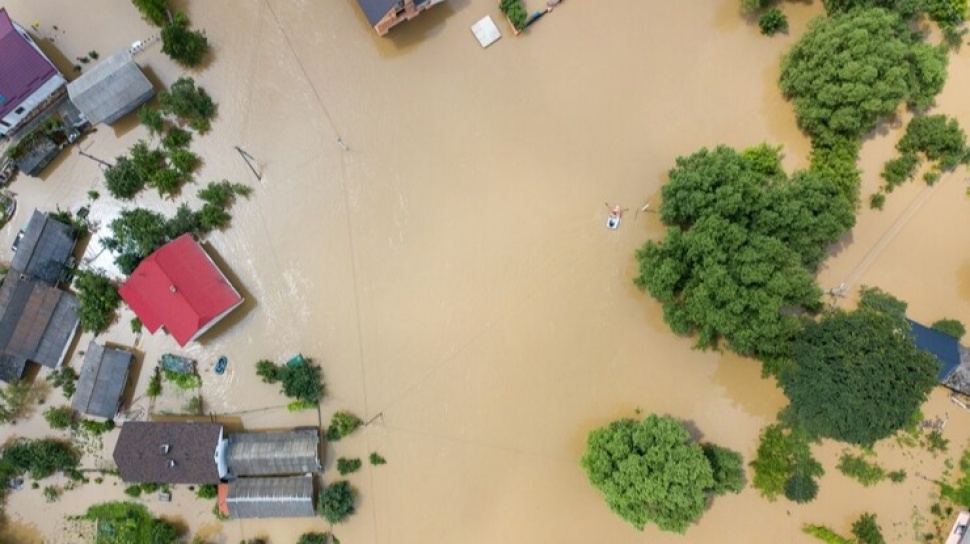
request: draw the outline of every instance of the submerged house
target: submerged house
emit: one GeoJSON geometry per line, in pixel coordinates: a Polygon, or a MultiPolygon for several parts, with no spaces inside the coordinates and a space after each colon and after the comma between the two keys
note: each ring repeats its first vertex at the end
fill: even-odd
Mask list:
{"type": "Polygon", "coordinates": [[[938,378],[940,384],[958,393],[970,395],[970,349],[961,345],[957,339],[934,329],[925,326],[912,320],[908,320],[915,343],[918,348],[934,355],[940,363],[938,378]]]}
{"type": "Polygon", "coordinates": [[[65,280],[69,269],[74,264],[72,255],[76,244],[76,233],[73,227],[53,218],[48,214],[35,210],[23,231],[23,235],[16,247],[10,268],[53,286],[65,280]]]}
{"type": "Polygon", "coordinates": [[[200,244],[189,234],[185,234],[163,246],[143,260],[119,290],[121,296],[148,330],[153,333],[163,326],[181,347],[194,341],[236,308],[242,304],[243,298],[207,254],[200,244]]]}
{"type": "Polygon", "coordinates": [[[136,483],[152,483],[215,484],[220,481],[218,457],[223,439],[223,426],[216,423],[152,422],[130,421],[123,424],[113,453],[122,481],[136,483]]]}
{"type": "Polygon", "coordinates": [[[11,269],[0,286],[0,380],[9,382],[23,377],[28,362],[35,362],[51,369],[57,368],[65,358],[78,327],[79,321],[77,312],[78,302],[74,295],[11,269]]]}
{"type": "Polygon", "coordinates": [[[12,21],[4,8],[0,8],[0,136],[11,136],[65,95],[66,80],[30,37],[24,29],[12,21]]]}
{"type": "Polygon", "coordinates": [[[256,432],[229,435],[226,452],[227,474],[229,478],[253,476],[297,474],[320,472],[322,468],[319,457],[320,437],[317,428],[286,431],[256,432]]]}
{"type": "Polygon", "coordinates": [[[127,48],[108,57],[67,85],[67,91],[71,100],[87,121],[94,125],[101,123],[110,125],[152,98],[155,93],[152,84],[133,60],[131,53],[127,48]]]}
{"type": "Polygon", "coordinates": [[[310,474],[299,476],[242,478],[218,485],[218,507],[221,513],[231,519],[312,517],[316,516],[313,493],[313,480],[310,474]]]}
{"type": "Polygon", "coordinates": [[[970,512],[966,511],[959,511],[957,517],[951,530],[947,537],[945,544],[970,544],[970,531],[967,531],[968,527],[970,524],[970,512]]]}
{"type": "Polygon", "coordinates": [[[380,36],[386,35],[389,29],[404,21],[412,19],[425,10],[445,0],[357,0],[360,7],[368,21],[374,28],[380,36]]]}
{"type": "Polygon", "coordinates": [[[80,413],[112,419],[118,411],[133,359],[133,354],[128,351],[102,346],[92,340],[88,346],[72,402],[72,407],[80,413]]]}

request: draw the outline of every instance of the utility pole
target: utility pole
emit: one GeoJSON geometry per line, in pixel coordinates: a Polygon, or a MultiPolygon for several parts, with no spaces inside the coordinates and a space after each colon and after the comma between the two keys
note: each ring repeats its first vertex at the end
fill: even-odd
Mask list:
{"type": "Polygon", "coordinates": [[[107,162],[85,152],[78,147],[79,154],[83,157],[87,158],[96,162],[100,164],[104,168],[111,168],[114,166],[107,162]]]}
{"type": "Polygon", "coordinates": [[[256,178],[256,179],[261,181],[261,175],[256,169],[254,165],[257,161],[253,157],[240,147],[237,145],[235,148],[256,178]]]}

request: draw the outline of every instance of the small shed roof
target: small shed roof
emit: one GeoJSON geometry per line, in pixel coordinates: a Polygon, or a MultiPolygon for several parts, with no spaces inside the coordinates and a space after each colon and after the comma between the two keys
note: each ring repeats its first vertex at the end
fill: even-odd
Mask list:
{"type": "Polygon", "coordinates": [[[100,417],[111,418],[116,414],[127,379],[133,356],[131,352],[102,346],[92,340],[88,346],[72,404],[73,408],[80,412],[100,417]]]}
{"type": "Polygon", "coordinates": [[[52,77],[59,73],[49,60],[35,48],[29,40],[22,35],[12,22],[4,8],[0,8],[0,117],[3,117],[21,105],[29,96],[40,88],[52,77]]]}
{"type": "Polygon", "coordinates": [[[13,258],[11,265],[12,270],[26,274],[53,286],[57,285],[72,255],[76,239],[73,227],[54,219],[48,214],[35,209],[24,230],[24,235],[13,258]]]}
{"type": "Polygon", "coordinates": [[[151,83],[132,59],[131,51],[124,49],[104,59],[91,69],[68,84],[67,89],[71,100],[92,124],[104,123],[111,124],[153,97],[155,93],[151,83]]]}
{"type": "Polygon", "coordinates": [[[77,299],[71,294],[11,270],[4,279],[0,291],[0,378],[8,381],[21,378],[27,361],[33,361],[50,368],[56,368],[64,358],[78,326],[77,299]]]}
{"type": "Polygon", "coordinates": [[[369,23],[373,26],[377,25],[391,9],[395,9],[401,0],[357,0],[369,23]]]}
{"type": "Polygon", "coordinates": [[[220,479],[216,458],[216,453],[222,434],[222,425],[215,423],[180,422],[150,422],[130,421],[123,424],[113,455],[122,479],[126,482],[208,484],[218,483],[220,479]]]}
{"type": "Polygon", "coordinates": [[[225,502],[230,519],[265,518],[282,518],[315,517],[313,499],[313,484],[311,475],[302,476],[276,477],[242,478],[229,482],[225,502]]]}
{"type": "Polygon", "coordinates": [[[911,329],[911,333],[917,347],[934,355],[941,364],[938,376],[938,381],[943,382],[960,364],[960,353],[958,340],[950,336],[908,319],[911,329]]]}
{"type": "Polygon", "coordinates": [[[119,294],[132,309],[149,331],[153,333],[163,325],[182,347],[200,335],[212,325],[242,303],[242,297],[202,248],[188,233],[161,247],[142,261],[120,289],[119,294]]]}
{"type": "Polygon", "coordinates": [[[243,476],[302,474],[321,471],[321,467],[318,454],[320,441],[317,429],[302,429],[300,430],[233,434],[229,436],[226,459],[230,475],[235,477],[243,476]]]}

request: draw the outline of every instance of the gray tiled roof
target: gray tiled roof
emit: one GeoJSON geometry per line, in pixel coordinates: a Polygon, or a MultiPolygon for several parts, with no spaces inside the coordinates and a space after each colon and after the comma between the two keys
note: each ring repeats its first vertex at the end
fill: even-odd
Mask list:
{"type": "Polygon", "coordinates": [[[68,84],[67,89],[71,100],[92,124],[103,123],[110,125],[154,96],[154,90],[152,84],[133,61],[129,50],[122,50],[101,61],[95,66],[68,84]]]}
{"type": "Polygon", "coordinates": [[[319,459],[319,432],[315,429],[303,429],[301,430],[233,434],[229,436],[226,460],[231,477],[246,476],[300,474],[321,471],[319,459]]]}
{"type": "Polygon", "coordinates": [[[229,482],[226,501],[230,519],[263,518],[281,518],[314,517],[315,513],[313,501],[313,484],[311,475],[302,476],[242,478],[229,482]]]}
{"type": "Polygon", "coordinates": [[[220,479],[215,456],[223,428],[218,423],[168,422],[150,422],[130,421],[123,424],[113,455],[123,481],[128,482],[210,484],[218,483],[220,479]]]}
{"type": "Polygon", "coordinates": [[[72,404],[73,408],[83,413],[100,417],[111,418],[116,414],[127,379],[133,355],[127,351],[101,346],[92,340],[87,348],[72,404]]]}
{"type": "Polygon", "coordinates": [[[28,275],[52,285],[57,285],[72,254],[75,243],[75,233],[72,227],[51,218],[52,217],[35,209],[25,229],[24,236],[19,245],[11,264],[11,269],[28,275]]]}
{"type": "Polygon", "coordinates": [[[12,271],[4,278],[0,291],[0,379],[8,380],[21,378],[27,360],[34,361],[50,368],[56,368],[64,357],[78,326],[77,299],[71,294],[12,271]]]}
{"type": "Polygon", "coordinates": [[[373,26],[377,24],[385,15],[399,4],[402,0],[357,0],[369,23],[373,26]]]}

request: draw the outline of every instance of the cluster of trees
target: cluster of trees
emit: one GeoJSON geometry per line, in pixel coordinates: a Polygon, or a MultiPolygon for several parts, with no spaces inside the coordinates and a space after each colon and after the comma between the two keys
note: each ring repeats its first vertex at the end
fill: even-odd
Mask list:
{"type": "Polygon", "coordinates": [[[870,205],[875,208],[880,208],[885,199],[885,195],[901,184],[912,179],[921,162],[921,155],[934,164],[932,168],[924,174],[924,181],[931,184],[939,180],[941,172],[950,171],[959,165],[970,163],[970,150],[966,143],[966,135],[956,119],[941,114],[915,116],[908,124],[904,135],[895,147],[901,155],[886,162],[881,175],[885,182],[882,188],[870,200],[870,205]]]}
{"type": "Polygon", "coordinates": [[[237,196],[248,197],[251,193],[251,187],[222,180],[217,182],[211,182],[197,194],[203,201],[203,206],[197,212],[184,204],[179,207],[173,217],[168,218],[157,212],[143,208],[123,210],[109,225],[111,235],[102,239],[101,243],[107,249],[115,253],[115,263],[124,274],[131,274],[140,262],[157,248],[185,233],[190,233],[198,236],[227,227],[231,219],[228,209],[233,205],[237,196]]]}
{"type": "Polygon", "coordinates": [[[528,17],[527,11],[523,5],[521,0],[500,0],[500,10],[504,13],[515,28],[520,30],[524,28],[528,17]]]}
{"type": "Polygon", "coordinates": [[[323,381],[321,368],[312,364],[312,360],[308,358],[303,358],[298,362],[279,365],[267,360],[259,360],[256,365],[256,371],[264,383],[281,383],[281,392],[295,401],[287,407],[293,410],[315,407],[324,396],[325,389],[323,381]]]}
{"type": "Polygon", "coordinates": [[[131,0],[135,6],[149,23],[161,27],[161,34],[163,45],[162,51],[175,61],[184,66],[193,67],[201,63],[209,48],[208,40],[203,31],[195,31],[190,28],[187,15],[182,12],[176,12],[173,16],[166,0],[131,0]]]}
{"type": "Polygon", "coordinates": [[[701,517],[711,496],[739,492],[745,485],[742,459],[739,453],[711,444],[699,444],[692,439],[682,423],[672,418],[651,414],[641,420],[622,419],[590,432],[585,453],[581,461],[592,485],[602,492],[610,508],[619,516],[641,530],[649,523],[654,523],[662,530],[682,533],[701,517]]]}
{"type": "Polygon", "coordinates": [[[28,414],[36,397],[36,391],[32,384],[26,380],[16,380],[8,383],[5,387],[0,388],[0,424],[12,423],[28,414]]]}
{"type": "Polygon", "coordinates": [[[325,487],[320,493],[318,500],[318,513],[325,519],[332,524],[339,523],[354,513],[357,494],[356,490],[346,481],[337,481],[325,487]]]}
{"type": "Polygon", "coordinates": [[[181,532],[177,526],[165,520],[153,517],[146,507],[140,504],[132,502],[108,502],[94,505],[87,510],[83,517],[96,523],[97,531],[96,539],[99,544],[126,544],[135,542],[147,544],[175,544],[181,540],[181,532]]]}
{"type": "Polygon", "coordinates": [[[856,540],[845,538],[828,527],[820,525],[807,525],[803,528],[803,532],[818,539],[830,544],[885,544],[885,540],[880,528],[876,520],[876,515],[871,513],[864,513],[852,525],[851,531],[856,540]]]}
{"type": "Polygon", "coordinates": [[[116,311],[122,301],[115,285],[103,272],[95,270],[77,270],[74,281],[74,287],[77,292],[79,325],[82,330],[99,334],[115,321],[116,311]]]}
{"type": "MultiPolygon", "coordinates": [[[[332,442],[338,441],[354,432],[359,427],[364,423],[357,416],[345,410],[341,410],[334,413],[331,418],[331,421],[326,432],[326,439],[332,442]]],[[[374,463],[372,458],[372,464],[383,464],[381,463],[374,463]]]]}
{"type": "Polygon", "coordinates": [[[81,455],[69,442],[54,438],[31,439],[19,438],[10,442],[3,447],[0,459],[0,481],[6,482],[10,477],[27,474],[35,480],[40,480],[51,476],[58,472],[69,473],[77,470],[81,455]]]}
{"type": "Polygon", "coordinates": [[[172,116],[180,122],[186,124],[201,134],[206,133],[211,127],[210,123],[216,116],[216,106],[210,95],[190,77],[181,77],[167,90],[160,92],[158,96],[159,106],[159,111],[163,114],[172,116]]]}
{"type": "Polygon", "coordinates": [[[663,304],[665,321],[678,334],[696,334],[698,348],[717,347],[722,341],[738,354],[759,357],[773,367],[790,356],[791,342],[802,327],[798,314],[820,310],[822,294],[812,275],[829,245],[854,224],[853,204],[825,176],[804,170],[788,177],[780,166],[780,149],[762,145],[740,153],[724,146],[677,159],[676,167],[669,172],[670,180],[662,189],[663,201],[659,217],[669,227],[663,242],[648,241],[636,254],[641,274],[633,281],[663,304]]]}
{"type": "Polygon", "coordinates": [[[752,484],[766,499],[774,501],[780,493],[790,500],[799,503],[810,502],[816,497],[818,489],[817,479],[825,474],[822,466],[812,455],[808,435],[786,423],[777,423],[762,430],[756,457],[751,463],[754,473],[752,484]]]}

